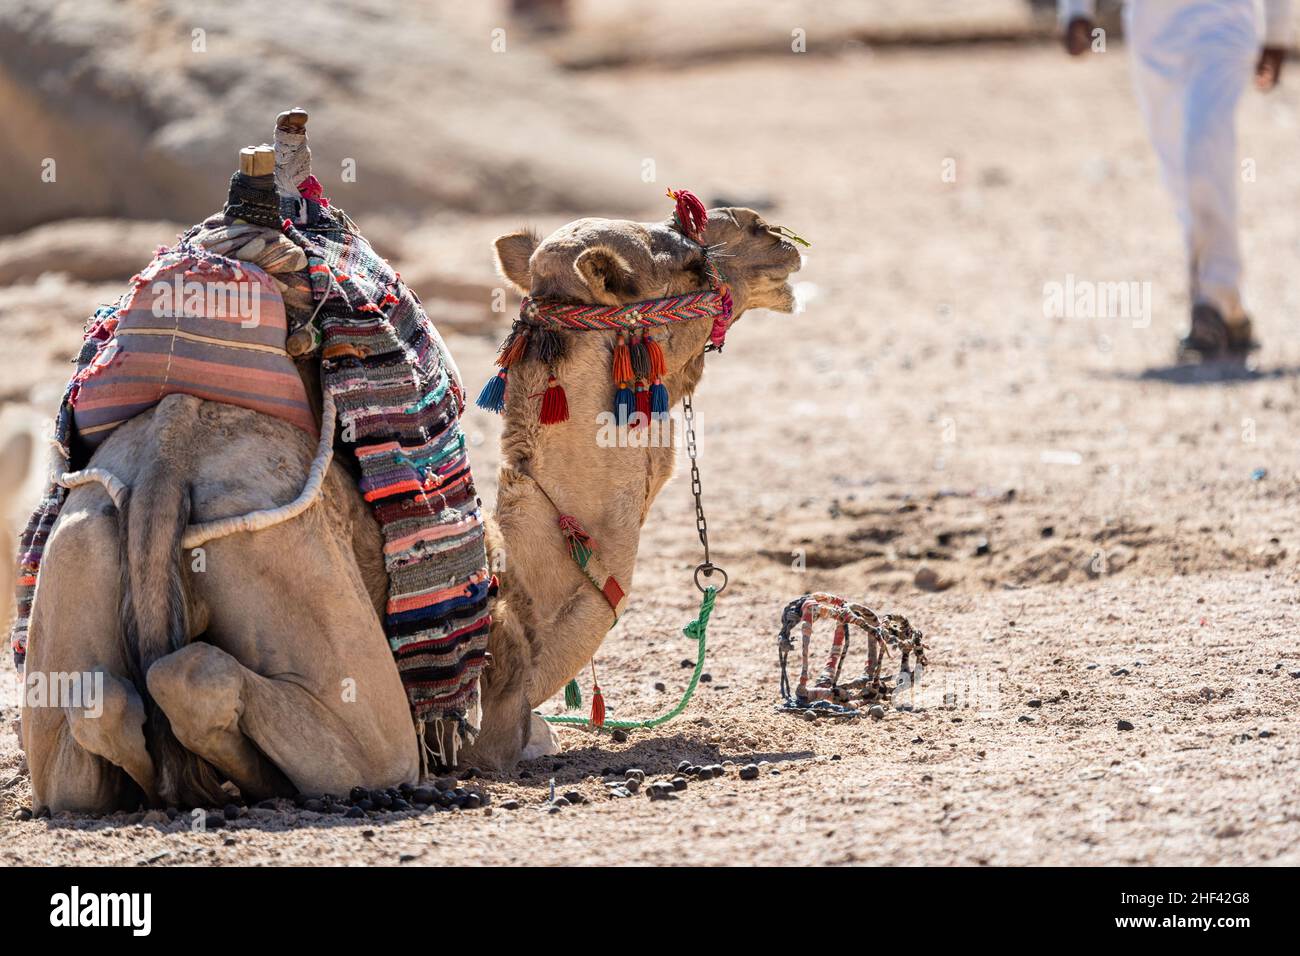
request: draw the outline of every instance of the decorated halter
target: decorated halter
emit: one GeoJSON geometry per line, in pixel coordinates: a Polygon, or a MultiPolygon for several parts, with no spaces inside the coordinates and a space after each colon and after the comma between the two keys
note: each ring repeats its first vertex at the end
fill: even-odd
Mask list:
{"type": "Polygon", "coordinates": [[[485,385],[476,401],[481,408],[499,413],[504,409],[510,368],[527,356],[545,364],[549,371],[538,418],[543,425],[563,422],[569,418],[567,396],[555,373],[565,351],[567,333],[584,331],[617,332],[610,374],[615,388],[614,411],[619,423],[628,423],[638,411],[648,421],[651,415],[667,415],[670,397],[661,379],[665,373],[664,354],[652,330],[679,323],[712,317],[710,345],[721,350],[734,309],[730,290],[703,243],[708,214],[702,202],[690,190],[668,190],[668,196],[675,201],[674,219],[681,233],[704,248],[710,290],[613,306],[591,305],[524,299],[518,320],[501,346],[496,361],[500,371],[485,385]]]}
{"type": "Polygon", "coordinates": [[[889,697],[889,690],[879,676],[884,656],[888,656],[890,644],[900,649],[902,657],[898,685],[904,686],[903,674],[908,675],[908,684],[919,678],[919,671],[926,663],[921,633],[900,615],[887,615],[882,619],[866,606],[826,592],[812,592],[795,599],[784,608],[778,644],[781,678],[782,709],[856,717],[860,712],[850,704],[855,701],[869,702],[889,697]],[[820,674],[810,687],[810,661],[813,626],[819,619],[836,622],[830,653],[820,674]],[[868,661],[861,676],[843,683],[839,680],[848,650],[850,624],[864,631],[868,640],[868,661]],[[802,664],[797,686],[791,691],[787,658],[794,647],[792,631],[797,624],[802,628],[802,664]],[[910,670],[910,658],[915,653],[918,672],[910,670]]]}

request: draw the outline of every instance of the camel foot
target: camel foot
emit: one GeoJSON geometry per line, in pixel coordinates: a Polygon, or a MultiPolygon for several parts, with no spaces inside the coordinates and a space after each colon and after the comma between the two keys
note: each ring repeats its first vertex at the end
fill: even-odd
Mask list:
{"type": "Polygon", "coordinates": [[[530,719],[529,738],[519,758],[524,761],[556,754],[561,750],[557,731],[537,713],[532,713],[530,719]]]}

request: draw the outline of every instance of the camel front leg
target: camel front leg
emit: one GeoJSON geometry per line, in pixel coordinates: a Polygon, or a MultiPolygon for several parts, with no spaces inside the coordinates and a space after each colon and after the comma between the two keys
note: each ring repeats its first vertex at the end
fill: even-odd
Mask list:
{"type": "Polygon", "coordinates": [[[228,775],[248,800],[296,792],[346,794],[353,786],[386,787],[416,780],[418,767],[413,728],[405,740],[372,739],[363,728],[348,722],[292,678],[268,678],[253,672],[221,648],[196,642],[156,662],[148,673],[149,691],[166,714],[179,741],[228,775]]]}

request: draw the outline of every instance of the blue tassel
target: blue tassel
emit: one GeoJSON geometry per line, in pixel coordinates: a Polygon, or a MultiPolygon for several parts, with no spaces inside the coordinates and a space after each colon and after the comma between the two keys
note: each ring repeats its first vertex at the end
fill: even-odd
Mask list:
{"type": "Polygon", "coordinates": [[[476,403],[479,407],[491,412],[500,413],[504,410],[507,376],[507,371],[502,369],[499,373],[487,382],[479,394],[476,403]]]}
{"type": "Polygon", "coordinates": [[[635,394],[631,387],[625,383],[616,391],[615,400],[615,408],[617,424],[621,427],[626,425],[636,411],[635,394]]]}
{"type": "Polygon", "coordinates": [[[650,391],[651,403],[651,410],[653,415],[666,415],[669,411],[669,395],[665,385],[661,382],[657,380],[652,384],[650,391]]]}

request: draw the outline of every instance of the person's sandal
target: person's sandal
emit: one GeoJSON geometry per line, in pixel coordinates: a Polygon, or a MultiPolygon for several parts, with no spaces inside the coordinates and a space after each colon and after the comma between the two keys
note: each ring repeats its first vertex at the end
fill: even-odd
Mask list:
{"type": "Polygon", "coordinates": [[[1203,361],[1227,358],[1242,357],[1260,346],[1253,338],[1252,323],[1248,317],[1229,325],[1217,308],[1206,302],[1193,306],[1190,331],[1180,342],[1180,352],[1198,355],[1203,361]]]}

